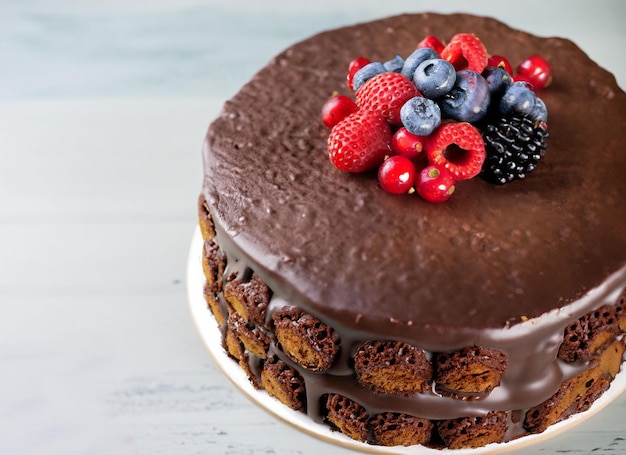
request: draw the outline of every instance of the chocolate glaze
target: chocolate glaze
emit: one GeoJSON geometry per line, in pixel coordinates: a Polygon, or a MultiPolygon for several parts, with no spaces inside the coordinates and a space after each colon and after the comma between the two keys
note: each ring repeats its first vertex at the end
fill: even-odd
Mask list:
{"type": "Polygon", "coordinates": [[[626,216],[626,145],[622,131],[626,114],[626,94],[618,87],[613,76],[593,62],[572,42],[558,38],[542,38],[512,29],[494,19],[463,15],[438,15],[430,13],[395,17],[318,34],[280,53],[230,100],[209,128],[204,148],[204,192],[215,227],[219,246],[227,254],[229,267],[237,260],[260,275],[274,292],[270,310],[283,303],[296,305],[335,328],[342,338],[342,357],[326,375],[303,372],[309,398],[333,391],[341,392],[374,411],[401,411],[432,419],[452,418],[497,409],[525,409],[550,397],[564,379],[574,374],[555,359],[566,324],[604,303],[614,304],[626,283],[626,237],[622,226],[626,216]],[[527,179],[497,187],[477,178],[459,182],[454,196],[445,204],[430,204],[413,195],[389,195],[378,186],[375,174],[343,174],[332,166],[325,151],[328,131],[320,121],[320,108],[333,91],[344,91],[347,65],[356,55],[384,61],[397,54],[408,56],[422,38],[430,33],[446,40],[460,32],[476,33],[492,54],[503,54],[513,62],[537,53],[551,61],[554,83],[539,94],[549,108],[550,139],[545,158],[527,179]],[[430,393],[409,398],[379,397],[356,387],[348,361],[355,346],[367,339],[399,339],[432,352],[449,351],[476,344],[503,350],[510,358],[500,386],[483,400],[460,401],[430,393]]]}

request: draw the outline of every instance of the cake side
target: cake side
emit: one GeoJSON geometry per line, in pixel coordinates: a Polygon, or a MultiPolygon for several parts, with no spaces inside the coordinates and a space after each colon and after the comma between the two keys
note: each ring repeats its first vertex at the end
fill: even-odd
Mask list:
{"type": "MultiPolygon", "coordinates": [[[[475,447],[493,442],[504,442],[528,434],[537,433],[573,414],[587,410],[594,401],[605,392],[620,369],[626,347],[624,331],[626,290],[616,301],[585,314],[565,329],[543,339],[535,334],[515,346],[509,344],[504,353],[480,345],[452,352],[423,352],[417,347],[404,343],[363,339],[357,342],[349,337],[339,338],[331,327],[279,298],[263,311],[266,321],[257,325],[249,320],[243,335],[229,320],[239,318],[256,306],[255,293],[246,299],[246,308],[235,311],[232,299],[226,299],[223,310],[230,314],[228,323],[221,325],[226,350],[242,367],[255,387],[264,389],[288,407],[308,413],[312,419],[323,422],[357,440],[380,445],[402,445],[423,444],[432,447],[475,447]],[[258,332],[269,341],[260,353],[250,346],[248,333],[258,332]],[[542,351],[554,352],[559,351],[559,360],[549,359],[547,364],[537,354],[542,351]],[[295,336],[284,338],[278,335],[281,330],[272,320],[288,326],[295,336]],[[304,346],[309,353],[318,353],[315,362],[308,361],[309,357],[300,355],[304,346]],[[370,366],[370,376],[362,377],[358,363],[370,366]],[[371,384],[389,383],[392,388],[377,390],[371,384]],[[444,377],[451,374],[457,382],[454,386],[444,377]],[[482,389],[483,384],[495,375],[497,379],[482,389]],[[573,349],[575,338],[583,340],[577,349],[573,349]],[[406,385],[417,388],[406,394],[406,385]],[[334,347],[330,350],[323,348],[330,343],[334,347]],[[508,369],[509,356],[514,367],[508,369]]],[[[213,255],[210,241],[205,243],[204,255],[213,255]]],[[[233,279],[247,283],[256,275],[247,273],[248,278],[233,279]]],[[[224,280],[233,278],[226,268],[224,280]]],[[[208,307],[213,311],[211,301],[207,299],[208,307]]]]}

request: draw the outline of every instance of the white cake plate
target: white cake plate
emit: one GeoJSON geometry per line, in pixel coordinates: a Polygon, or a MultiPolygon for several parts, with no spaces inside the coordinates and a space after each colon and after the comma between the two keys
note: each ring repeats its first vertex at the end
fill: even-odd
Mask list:
{"type": "Polygon", "coordinates": [[[306,414],[292,410],[262,390],[255,389],[244,372],[236,362],[228,356],[222,347],[221,335],[216,322],[206,303],[203,292],[205,281],[201,263],[203,241],[199,228],[196,228],[192,239],[187,266],[187,283],[188,297],[191,313],[200,335],[205,345],[216,364],[226,377],[246,396],[254,403],[272,415],[301,431],[324,441],[354,450],[375,454],[420,455],[439,455],[446,453],[457,455],[474,455],[499,454],[533,445],[572,428],[598,412],[622,393],[626,388],[626,371],[621,371],[612,382],[610,387],[587,411],[574,415],[567,419],[551,426],[543,433],[526,436],[506,443],[492,444],[476,449],[437,450],[418,445],[405,447],[389,447],[369,445],[352,439],[339,432],[331,430],[328,426],[313,421],[306,414]]]}

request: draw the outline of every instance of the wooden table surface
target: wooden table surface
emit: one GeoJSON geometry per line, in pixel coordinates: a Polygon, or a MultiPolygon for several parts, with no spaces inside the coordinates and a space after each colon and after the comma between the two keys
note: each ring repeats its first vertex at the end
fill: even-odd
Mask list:
{"type": "MultiPolygon", "coordinates": [[[[302,433],[267,414],[241,395],[213,364],[196,331],[188,307],[185,285],[186,261],[196,222],[196,199],[201,183],[200,147],[206,128],[225,100],[281,49],[318,31],[403,12],[469,12],[497,17],[513,26],[542,35],[558,35],[573,39],[626,87],[626,38],[622,24],[626,14],[626,1],[565,2],[417,1],[368,2],[320,0],[306,3],[271,1],[129,0],[89,1],[68,0],[15,2],[0,0],[0,311],[0,454],[288,454],[353,453],[302,433]]],[[[626,454],[626,396],[622,395],[604,410],[564,434],[517,453],[626,454]]]]}

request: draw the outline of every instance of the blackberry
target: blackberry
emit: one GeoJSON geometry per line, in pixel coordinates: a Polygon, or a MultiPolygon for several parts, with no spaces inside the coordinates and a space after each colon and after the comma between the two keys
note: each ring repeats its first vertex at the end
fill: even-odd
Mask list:
{"type": "Polygon", "coordinates": [[[533,171],[542,157],[547,146],[546,140],[549,135],[545,123],[535,123],[531,118],[515,115],[502,117],[495,122],[486,124],[483,129],[483,137],[487,154],[480,175],[487,182],[500,185],[524,178],[533,171]]]}

